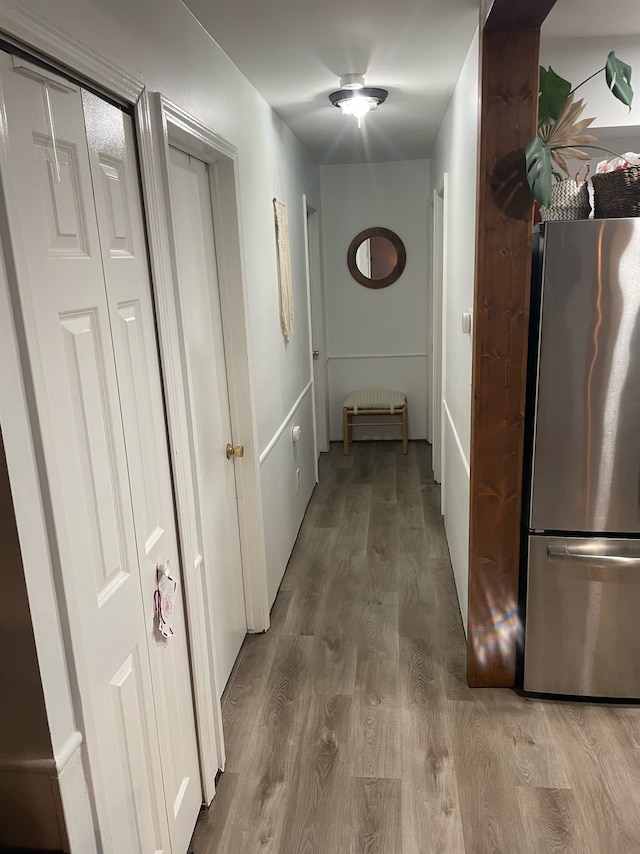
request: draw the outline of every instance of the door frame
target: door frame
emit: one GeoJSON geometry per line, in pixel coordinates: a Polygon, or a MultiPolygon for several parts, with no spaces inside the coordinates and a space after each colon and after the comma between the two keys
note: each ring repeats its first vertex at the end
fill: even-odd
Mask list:
{"type": "Polygon", "coordinates": [[[314,457],[315,461],[316,482],[318,482],[318,461],[320,453],[329,449],[328,396],[326,322],[322,271],[320,206],[306,194],[303,194],[303,222],[308,311],[308,320],[310,348],[310,373],[313,383],[314,457]],[[314,363],[313,352],[315,344],[320,352],[319,359],[314,363]]]}
{"type": "Polygon", "coordinates": [[[238,517],[247,627],[250,632],[262,632],[269,627],[266,563],[255,407],[249,360],[246,280],[244,276],[239,207],[237,149],[160,94],[144,92],[137,105],[140,157],[161,353],[183,563],[194,571],[192,588],[185,584],[191,638],[192,670],[205,796],[209,803],[215,791],[215,775],[225,764],[220,695],[212,617],[205,605],[210,599],[207,572],[200,572],[203,562],[195,520],[200,514],[197,489],[192,469],[183,347],[181,342],[180,299],[170,193],[170,143],[210,165],[209,169],[232,434],[235,442],[245,444],[245,457],[235,467],[238,517]]]}
{"type": "Polygon", "coordinates": [[[445,477],[444,430],[444,402],[446,367],[446,331],[445,320],[446,316],[447,274],[447,197],[448,173],[444,173],[433,192],[433,234],[432,301],[432,404],[431,408],[432,424],[432,465],[435,481],[441,483],[441,508],[444,508],[445,477]]]}

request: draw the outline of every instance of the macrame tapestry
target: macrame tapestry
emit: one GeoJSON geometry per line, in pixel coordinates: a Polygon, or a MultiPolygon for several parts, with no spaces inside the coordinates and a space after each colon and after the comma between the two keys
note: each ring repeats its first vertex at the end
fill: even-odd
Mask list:
{"type": "Polygon", "coordinates": [[[280,301],[280,313],[283,333],[286,343],[291,340],[293,329],[293,305],[292,282],[287,205],[274,197],[273,201],[274,207],[277,246],[280,301]]]}

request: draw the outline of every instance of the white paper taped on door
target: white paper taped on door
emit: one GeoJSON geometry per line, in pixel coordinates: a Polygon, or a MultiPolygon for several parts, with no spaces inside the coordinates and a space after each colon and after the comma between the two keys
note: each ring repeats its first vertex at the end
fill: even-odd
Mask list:
{"type": "Polygon", "coordinates": [[[177,594],[177,581],[170,576],[170,561],[166,560],[164,564],[158,563],[156,567],[156,589],[154,595],[155,614],[157,622],[157,628],[161,635],[166,638],[174,636],[172,622],[175,602],[177,594]]]}

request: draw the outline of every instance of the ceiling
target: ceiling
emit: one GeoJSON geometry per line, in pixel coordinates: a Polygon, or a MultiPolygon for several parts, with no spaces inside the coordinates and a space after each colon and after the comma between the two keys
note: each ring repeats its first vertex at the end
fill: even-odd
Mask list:
{"type": "MultiPolygon", "coordinates": [[[[198,20],[320,163],[350,163],[427,158],[429,154],[478,23],[479,0],[315,0],[243,0],[183,0],[198,20]],[[343,116],[327,99],[330,92],[339,88],[339,77],[348,73],[364,74],[368,85],[388,89],[388,100],[358,128],[355,119],[343,116]]],[[[633,20],[638,0],[614,0],[616,14],[601,0],[559,0],[544,27],[544,37],[594,36],[613,35],[626,28],[615,22],[633,20]]]]}
{"type": "Polygon", "coordinates": [[[478,23],[479,0],[288,0],[184,0],[195,16],[302,142],[322,163],[344,163],[427,158],[478,23]],[[388,101],[364,120],[362,130],[358,130],[356,120],[345,116],[327,100],[329,93],[339,88],[339,77],[347,73],[364,73],[366,84],[388,89],[388,101]]]}

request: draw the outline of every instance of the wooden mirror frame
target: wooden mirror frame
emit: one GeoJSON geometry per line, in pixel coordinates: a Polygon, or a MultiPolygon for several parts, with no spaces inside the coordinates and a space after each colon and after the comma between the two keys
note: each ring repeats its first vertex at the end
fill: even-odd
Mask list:
{"type": "Polygon", "coordinates": [[[372,227],[362,231],[353,238],[348,250],[347,259],[348,268],[353,278],[360,284],[368,288],[378,289],[387,287],[396,282],[404,270],[406,263],[406,250],[404,244],[397,234],[390,230],[382,227],[372,227]],[[356,257],[357,251],[363,241],[373,237],[383,237],[390,241],[396,250],[397,254],[397,261],[395,267],[386,277],[379,279],[368,278],[361,273],[356,264],[356,257]]]}

